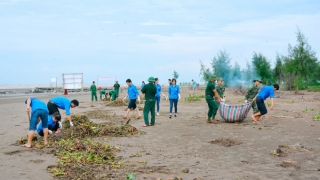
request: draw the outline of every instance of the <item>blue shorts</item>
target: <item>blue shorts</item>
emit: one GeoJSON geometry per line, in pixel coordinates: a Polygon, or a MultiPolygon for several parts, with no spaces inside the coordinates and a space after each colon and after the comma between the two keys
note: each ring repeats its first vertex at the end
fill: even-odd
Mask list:
{"type": "Polygon", "coordinates": [[[38,109],[34,111],[31,115],[31,117],[29,125],[29,130],[31,131],[35,131],[37,127],[38,119],[40,118],[42,122],[42,128],[45,129],[43,128],[48,128],[48,112],[44,110],[40,109],[38,109]]]}

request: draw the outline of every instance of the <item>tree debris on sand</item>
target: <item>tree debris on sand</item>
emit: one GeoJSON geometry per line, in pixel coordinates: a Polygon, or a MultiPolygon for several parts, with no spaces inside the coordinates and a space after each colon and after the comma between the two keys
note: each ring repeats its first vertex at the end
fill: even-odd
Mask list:
{"type": "Polygon", "coordinates": [[[288,167],[293,167],[297,169],[301,168],[300,167],[299,163],[295,161],[283,161],[276,166],[278,166],[287,168],[288,167]]]}
{"type": "Polygon", "coordinates": [[[107,100],[107,106],[114,106],[112,107],[121,106],[125,106],[129,105],[125,102],[119,99],[115,99],[117,100],[109,102],[107,100]]]}
{"type": "MultiPolygon", "coordinates": [[[[33,143],[33,150],[41,149],[50,151],[46,151],[55,154],[58,158],[58,165],[48,167],[47,170],[52,173],[56,177],[60,179],[104,179],[113,178],[114,176],[112,169],[118,169],[124,167],[124,161],[115,157],[114,153],[121,150],[119,148],[93,141],[93,137],[114,136],[130,136],[138,134],[139,132],[136,128],[129,125],[114,126],[106,124],[98,124],[91,121],[84,115],[73,115],[72,117],[75,127],[70,127],[69,123],[67,119],[63,122],[63,129],[62,133],[58,134],[56,138],[49,138],[49,142],[48,145],[44,145],[42,140],[35,140],[33,143]]],[[[15,145],[21,145],[26,143],[27,139],[26,138],[22,138],[16,142],[15,145]]]]}
{"type": "Polygon", "coordinates": [[[218,138],[218,139],[208,142],[212,144],[217,144],[221,146],[230,147],[235,145],[239,145],[243,143],[237,140],[234,140],[230,138],[218,138]]]}

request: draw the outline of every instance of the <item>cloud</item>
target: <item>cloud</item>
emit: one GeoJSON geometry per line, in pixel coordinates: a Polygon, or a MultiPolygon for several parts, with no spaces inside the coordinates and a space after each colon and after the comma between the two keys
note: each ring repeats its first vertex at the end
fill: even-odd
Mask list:
{"type": "Polygon", "coordinates": [[[102,21],[99,23],[104,24],[113,24],[115,22],[113,21],[102,21]]]}
{"type": "Polygon", "coordinates": [[[172,25],[172,23],[159,22],[151,21],[150,19],[150,21],[143,23],[141,23],[141,25],[150,26],[161,26],[172,25]]]}
{"type": "Polygon", "coordinates": [[[222,49],[227,46],[231,44],[235,45],[236,44],[240,44],[253,43],[254,39],[238,37],[221,36],[216,34],[211,33],[211,35],[203,36],[198,36],[192,35],[192,36],[184,34],[174,34],[170,36],[159,35],[155,34],[142,34],[139,36],[151,39],[155,42],[149,44],[145,47],[146,49],[151,48],[160,51],[179,53],[187,54],[192,53],[196,53],[211,52],[218,49],[222,49]]]}

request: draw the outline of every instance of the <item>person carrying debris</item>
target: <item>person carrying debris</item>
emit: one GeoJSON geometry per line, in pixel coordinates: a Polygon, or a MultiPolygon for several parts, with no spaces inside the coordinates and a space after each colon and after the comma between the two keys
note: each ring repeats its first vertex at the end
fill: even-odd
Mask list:
{"type": "MultiPolygon", "coordinates": [[[[49,116],[48,117],[48,132],[50,136],[53,136],[55,133],[59,128],[59,123],[57,123],[61,121],[61,115],[57,112],[55,112],[55,113],[49,116]]],[[[42,122],[41,122],[38,124],[37,131],[40,136],[44,136],[43,128],[42,126],[42,122]]]]}
{"type": "MultiPolygon", "coordinates": [[[[75,99],[71,101],[65,97],[61,96],[57,96],[49,100],[49,101],[47,104],[48,109],[49,111],[49,115],[51,115],[57,112],[60,114],[59,109],[65,110],[66,112],[67,117],[70,123],[70,126],[73,126],[72,118],[71,117],[70,108],[74,108],[79,106],[79,104],[78,100],[75,100],[75,99]]],[[[62,127],[62,125],[60,121],[60,130],[62,127]]]]}
{"type": "Polygon", "coordinates": [[[262,81],[261,80],[256,78],[256,79],[253,80],[254,84],[248,88],[248,89],[245,96],[245,103],[251,102],[253,103],[252,104],[253,114],[254,114],[258,112],[258,108],[256,102],[252,102],[253,101],[254,97],[255,98],[259,91],[259,86],[261,82],[262,84],[262,81]]]}
{"type": "Polygon", "coordinates": [[[113,87],[114,87],[114,89],[117,93],[117,98],[119,95],[120,84],[118,84],[118,82],[119,81],[116,81],[113,87]]]}
{"type": "Polygon", "coordinates": [[[174,117],[177,117],[177,112],[178,108],[177,110],[178,100],[179,100],[181,96],[180,95],[180,88],[177,84],[176,86],[176,79],[173,78],[172,81],[172,85],[169,86],[168,91],[170,103],[170,113],[169,117],[171,120],[172,116],[172,110],[174,105],[175,113],[174,117]]]}
{"type": "Polygon", "coordinates": [[[269,96],[271,100],[271,105],[270,110],[273,110],[274,106],[274,91],[279,90],[279,85],[277,84],[272,85],[274,86],[264,86],[259,92],[257,96],[256,101],[259,112],[256,113],[251,116],[253,121],[253,124],[261,124],[259,121],[260,117],[265,114],[267,114],[267,109],[264,103],[264,99],[265,101],[269,96]]]}
{"type": "Polygon", "coordinates": [[[94,81],[93,80],[91,87],[90,85],[91,97],[91,101],[93,101],[93,99],[97,99],[95,100],[98,101],[97,94],[97,87],[94,81]]]}
{"type": "Polygon", "coordinates": [[[220,99],[223,103],[225,100],[225,96],[224,95],[225,91],[225,87],[223,85],[223,80],[224,79],[220,78],[219,77],[217,85],[216,90],[220,97],[220,99]]]}
{"type": "Polygon", "coordinates": [[[114,90],[110,90],[112,91],[108,91],[110,92],[108,93],[110,97],[110,100],[115,101],[117,97],[117,91],[114,90]]]}
{"type": "Polygon", "coordinates": [[[129,103],[128,108],[126,113],[123,117],[125,120],[129,114],[131,110],[136,110],[138,114],[138,117],[136,118],[140,119],[142,117],[140,113],[138,108],[137,107],[136,102],[137,98],[140,105],[140,98],[139,93],[136,87],[132,82],[131,79],[127,79],[126,82],[128,86],[127,94],[124,98],[123,100],[124,100],[129,97],[129,103]]]}
{"type": "Polygon", "coordinates": [[[49,142],[47,141],[48,135],[48,115],[49,111],[45,103],[42,101],[36,98],[28,98],[25,102],[26,105],[27,103],[26,111],[28,115],[30,112],[30,106],[31,108],[31,117],[29,120],[29,125],[28,140],[27,144],[21,145],[24,147],[31,148],[34,135],[37,128],[38,119],[41,119],[41,127],[43,128],[44,136],[44,144],[46,144],[49,142]]]}
{"type": "Polygon", "coordinates": [[[206,100],[207,103],[209,108],[208,113],[206,118],[206,122],[209,124],[216,124],[217,122],[215,119],[216,114],[219,106],[218,105],[220,102],[220,97],[217,91],[215,86],[215,82],[217,78],[215,75],[211,75],[208,83],[207,84],[205,92],[206,100]]]}
{"type": "Polygon", "coordinates": [[[157,91],[155,98],[155,99],[157,106],[157,115],[159,115],[160,107],[161,93],[167,100],[167,98],[163,92],[162,94],[162,89],[160,84],[159,83],[159,79],[157,78],[155,78],[154,86],[155,84],[157,91]]]}
{"type": "Polygon", "coordinates": [[[155,78],[153,77],[149,77],[148,81],[149,83],[144,86],[141,91],[145,96],[145,103],[143,112],[144,116],[144,120],[145,124],[144,123],[143,127],[154,126],[155,124],[155,97],[157,93],[157,89],[155,85],[154,86],[155,78]],[[150,111],[151,113],[151,123],[149,124],[148,116],[150,111]]]}
{"type": "Polygon", "coordinates": [[[102,100],[102,95],[105,95],[106,97],[106,89],[102,89],[101,91],[100,89],[100,100],[102,100]]]}

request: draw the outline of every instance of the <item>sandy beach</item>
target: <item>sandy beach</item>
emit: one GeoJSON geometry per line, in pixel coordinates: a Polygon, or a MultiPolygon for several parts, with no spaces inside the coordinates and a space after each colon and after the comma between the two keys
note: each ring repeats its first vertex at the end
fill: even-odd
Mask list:
{"type": "MultiPolygon", "coordinates": [[[[182,87],[182,98],[179,102],[177,118],[169,119],[169,102],[162,99],[160,116],[156,116],[156,126],[145,128],[141,127],[143,120],[132,120],[130,124],[147,133],[132,137],[117,137],[100,140],[101,141],[121,148],[117,155],[122,157],[126,162],[131,163],[144,161],[146,169],[153,169],[152,173],[141,168],[136,172],[131,172],[139,179],[172,179],[176,177],[184,179],[203,179],[207,180],[216,179],[295,179],[306,179],[315,180],[320,179],[320,121],[312,121],[312,116],[320,112],[319,93],[309,92],[301,92],[305,94],[296,95],[292,92],[277,91],[275,101],[276,105],[274,110],[270,111],[263,119],[261,125],[253,125],[249,115],[242,123],[225,123],[218,113],[217,117],[219,124],[205,124],[207,105],[204,99],[194,102],[185,102],[184,98],[193,92],[188,88],[182,87]],[[132,156],[132,154],[139,154],[139,156],[132,156]]],[[[0,163],[1,179],[54,179],[53,175],[47,172],[47,166],[56,165],[57,158],[53,155],[45,152],[47,150],[29,149],[12,145],[22,137],[26,137],[28,130],[28,121],[24,101],[27,96],[0,97],[0,112],[3,124],[0,128],[0,154],[0,163]]],[[[79,99],[80,106],[71,110],[72,114],[87,114],[93,111],[99,111],[108,114],[113,114],[116,118],[108,120],[90,117],[93,121],[101,123],[108,121],[118,121],[125,112],[125,107],[114,107],[106,106],[104,102],[91,102],[89,93],[66,95],[70,99],[79,99]]],[[[244,97],[227,90],[226,95],[228,104],[241,104],[244,97]]],[[[119,170],[116,179],[124,179],[129,172],[119,170]]],[[[36,95],[46,103],[53,96],[49,95],[36,95]]],[[[204,94],[204,90],[198,90],[195,94],[204,94]]],[[[120,95],[120,99],[125,95],[124,91],[120,95]]],[[[65,119],[65,111],[60,111],[65,119]]]]}

